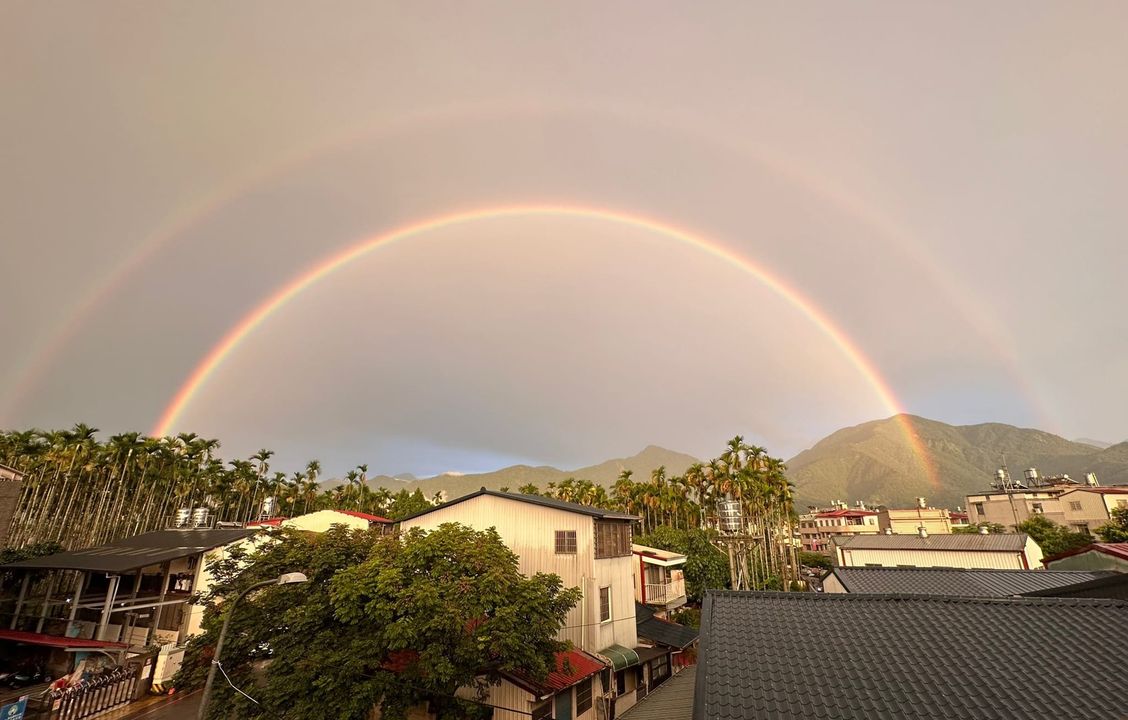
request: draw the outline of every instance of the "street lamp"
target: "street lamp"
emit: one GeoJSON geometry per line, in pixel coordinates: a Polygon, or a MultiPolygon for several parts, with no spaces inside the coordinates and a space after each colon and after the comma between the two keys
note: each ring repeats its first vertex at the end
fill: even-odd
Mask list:
{"type": "Polygon", "coordinates": [[[197,716],[198,720],[204,720],[210,697],[212,688],[224,643],[227,630],[239,600],[254,590],[271,585],[282,585],[308,582],[307,576],[301,572],[283,573],[278,578],[253,584],[241,592],[231,601],[219,635],[215,651],[204,687],[201,702],[197,716]]]}

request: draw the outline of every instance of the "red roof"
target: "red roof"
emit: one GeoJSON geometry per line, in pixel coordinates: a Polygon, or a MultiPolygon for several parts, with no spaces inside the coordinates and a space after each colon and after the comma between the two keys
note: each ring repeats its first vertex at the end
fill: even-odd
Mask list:
{"type": "Polygon", "coordinates": [[[393,520],[383,517],[357,511],[345,510],[335,510],[333,511],[350,516],[367,520],[370,522],[377,522],[390,524],[394,522],[393,520]]]}
{"type": "Polygon", "coordinates": [[[544,682],[537,682],[523,674],[514,673],[509,676],[517,685],[539,696],[553,694],[568,688],[605,669],[606,665],[591,655],[578,650],[556,652],[556,668],[548,674],[544,682]]]}
{"type": "Polygon", "coordinates": [[[1092,551],[1102,553],[1128,561],[1128,543],[1094,543],[1086,546],[1054,555],[1043,559],[1043,564],[1092,551]]]}
{"type": "Polygon", "coordinates": [[[287,518],[283,517],[275,517],[256,521],[251,521],[246,523],[246,527],[272,526],[273,527],[279,526],[287,518]]]}
{"type": "Polygon", "coordinates": [[[5,629],[0,629],[0,640],[6,640],[49,647],[64,648],[105,648],[122,649],[127,648],[128,644],[120,643],[49,635],[38,633],[20,631],[5,629]]]}

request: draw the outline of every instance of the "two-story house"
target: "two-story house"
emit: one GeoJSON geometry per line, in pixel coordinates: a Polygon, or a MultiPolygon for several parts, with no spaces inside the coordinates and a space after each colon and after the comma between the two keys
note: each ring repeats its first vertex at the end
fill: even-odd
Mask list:
{"type": "Polygon", "coordinates": [[[638,685],[646,680],[637,646],[634,582],[637,558],[631,552],[631,515],[538,496],[507,493],[482,489],[400,521],[402,532],[415,528],[431,531],[446,523],[458,523],[480,530],[494,527],[507,546],[519,557],[519,570],[528,576],[540,572],[559,574],[565,586],[581,588],[583,598],[567,616],[559,637],[573,644],[576,656],[560,666],[585,671],[576,673],[555,673],[550,678],[555,684],[537,687],[516,677],[491,690],[491,704],[516,711],[495,710],[495,720],[523,720],[529,717],[562,720],[609,720],[634,704],[638,685]],[[586,659],[594,656],[598,661],[598,672],[586,659]]]}

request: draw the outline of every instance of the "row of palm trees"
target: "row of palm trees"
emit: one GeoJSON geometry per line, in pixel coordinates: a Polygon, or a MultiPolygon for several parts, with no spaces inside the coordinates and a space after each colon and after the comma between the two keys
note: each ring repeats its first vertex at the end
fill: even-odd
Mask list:
{"type": "Polygon", "coordinates": [[[96,429],[80,423],[69,430],[0,432],[0,463],[25,473],[24,484],[9,531],[8,544],[15,547],[54,540],[67,548],[85,547],[168,526],[179,510],[205,507],[216,521],[245,522],[266,515],[293,515],[326,508],[353,509],[380,515],[406,508],[410,511],[429,504],[420,493],[392,493],[367,486],[367,466],[361,465],[346,474],[345,483],[324,491],[320,482],[322,471],[318,460],[309,461],[303,470],[288,474],[270,469],[271,450],[263,449],[246,459],[224,461],[216,455],[221,443],[186,432],[173,437],[154,438],[127,432],[99,442],[96,429]]]}
{"type": "Polygon", "coordinates": [[[768,455],[764,448],[747,444],[738,436],[729,441],[724,452],[713,460],[692,465],[680,476],[669,476],[663,466],[653,470],[648,481],[635,481],[631,470],[624,470],[609,491],[587,480],[568,479],[559,483],[550,483],[543,492],[531,484],[518,488],[521,492],[546,495],[567,501],[624,511],[639,516],[641,534],[648,534],[661,525],[683,530],[703,529],[715,532],[719,544],[723,544],[724,533],[716,511],[721,501],[735,502],[740,511],[740,526],[728,534],[744,541],[750,549],[747,572],[756,586],[765,586],[773,576],[784,584],[799,579],[794,534],[796,518],[792,497],[792,487],[786,476],[784,462],[768,455]]]}

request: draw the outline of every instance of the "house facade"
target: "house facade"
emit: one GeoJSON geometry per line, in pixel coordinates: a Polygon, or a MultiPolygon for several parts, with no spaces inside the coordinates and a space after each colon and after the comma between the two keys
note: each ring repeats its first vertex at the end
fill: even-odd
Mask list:
{"type": "Polygon", "coordinates": [[[635,577],[637,561],[630,543],[632,515],[533,496],[483,490],[478,491],[400,521],[401,532],[417,528],[431,532],[444,523],[458,523],[480,530],[495,528],[504,543],[519,557],[519,569],[523,574],[552,573],[559,575],[566,587],[580,587],[582,599],[566,618],[559,639],[570,642],[577,650],[600,659],[605,667],[591,678],[590,693],[586,678],[568,687],[553,687],[551,696],[539,695],[525,683],[507,681],[490,691],[491,703],[517,711],[495,710],[496,720],[521,720],[530,717],[566,720],[596,718],[597,706],[604,705],[599,717],[608,720],[635,703],[639,686],[645,686],[646,677],[639,651],[635,612],[635,577]]]}
{"type": "Polygon", "coordinates": [[[632,544],[632,552],[638,562],[634,579],[635,598],[640,603],[651,608],[659,617],[665,618],[670,611],[684,605],[687,600],[684,575],[684,568],[687,558],[682,554],[635,544],[632,544]]]}
{"type": "Polygon", "coordinates": [[[849,508],[843,503],[837,503],[835,507],[811,512],[800,516],[798,528],[802,550],[813,552],[830,552],[832,538],[859,535],[876,534],[880,532],[878,512],[866,509],[860,502],[858,508],[849,508]]]}
{"type": "Polygon", "coordinates": [[[1090,533],[1109,521],[1113,510],[1128,507],[1128,487],[1078,486],[1073,484],[1057,486],[1015,490],[1010,492],[999,490],[966,496],[970,524],[997,523],[1012,529],[1019,523],[1036,516],[1043,516],[1057,524],[1066,526],[1075,531],[1090,533]]]}
{"type": "Polygon", "coordinates": [[[951,514],[946,508],[936,508],[928,506],[926,499],[917,497],[915,507],[903,509],[883,509],[878,512],[878,525],[882,532],[889,531],[895,534],[917,534],[920,528],[924,527],[929,534],[951,534],[952,525],[951,514]]]}

